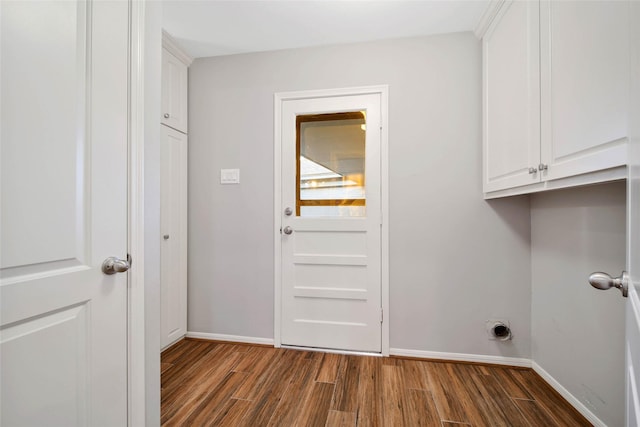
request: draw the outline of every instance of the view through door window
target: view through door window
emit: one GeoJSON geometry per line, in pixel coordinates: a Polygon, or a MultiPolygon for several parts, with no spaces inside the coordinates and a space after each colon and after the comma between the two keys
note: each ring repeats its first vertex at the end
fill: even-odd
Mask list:
{"type": "Polygon", "coordinates": [[[312,115],[302,115],[297,117],[296,140],[297,144],[296,215],[304,217],[364,217],[366,213],[365,180],[365,150],[366,118],[365,113],[360,111],[312,115]]]}

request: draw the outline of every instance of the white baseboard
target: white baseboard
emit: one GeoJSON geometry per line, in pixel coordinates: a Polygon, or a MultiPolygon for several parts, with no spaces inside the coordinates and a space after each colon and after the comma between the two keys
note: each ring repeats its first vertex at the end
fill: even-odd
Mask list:
{"type": "Polygon", "coordinates": [[[209,340],[234,342],[252,344],[270,345],[274,346],[274,339],[268,338],[251,337],[221,334],[210,333],[194,332],[187,332],[186,336],[189,338],[193,338],[209,340]]]}
{"type": "Polygon", "coordinates": [[[607,427],[607,425],[603,422],[572,394],[547,372],[534,361],[532,365],[533,370],[539,375],[566,400],[591,423],[596,427],[607,427]]]}
{"type": "Polygon", "coordinates": [[[484,355],[442,352],[414,350],[392,348],[390,350],[390,355],[419,358],[457,361],[482,363],[503,365],[532,368],[532,363],[531,359],[484,355]]]}

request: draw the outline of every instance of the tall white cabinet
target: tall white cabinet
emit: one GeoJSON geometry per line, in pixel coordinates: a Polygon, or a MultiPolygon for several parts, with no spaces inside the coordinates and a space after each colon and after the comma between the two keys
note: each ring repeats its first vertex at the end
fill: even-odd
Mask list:
{"type": "Polygon", "coordinates": [[[160,237],[161,241],[161,345],[163,349],[185,336],[187,331],[187,157],[188,149],[187,126],[187,108],[188,70],[191,60],[165,32],[163,38],[162,66],[161,151],[161,221],[160,237]]]}
{"type": "Polygon", "coordinates": [[[546,1],[504,1],[483,37],[483,187],[486,198],[580,185],[625,178],[627,158],[627,124],[629,69],[629,1],[612,2],[599,0],[587,2],[546,1]]]}

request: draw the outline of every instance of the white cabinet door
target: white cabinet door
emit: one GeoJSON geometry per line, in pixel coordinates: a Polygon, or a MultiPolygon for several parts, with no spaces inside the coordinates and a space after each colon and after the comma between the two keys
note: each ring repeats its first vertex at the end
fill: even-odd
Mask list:
{"type": "Polygon", "coordinates": [[[80,1],[53,1],[35,2],[4,1],[0,3],[2,49],[1,54],[1,211],[0,328],[1,388],[0,426],[127,426],[127,273],[105,275],[100,268],[107,257],[127,258],[128,58],[129,9],[128,2],[80,1]]]}
{"type": "Polygon", "coordinates": [[[484,104],[483,109],[484,133],[483,137],[484,151],[483,185],[485,193],[539,182],[540,178],[537,169],[539,162],[540,127],[539,54],[539,4],[535,2],[509,2],[503,6],[483,39],[483,84],[484,104]]]}
{"type": "Polygon", "coordinates": [[[162,125],[161,151],[161,307],[161,345],[163,349],[185,335],[187,326],[187,135],[162,125]]]}
{"type": "Polygon", "coordinates": [[[629,67],[629,1],[542,1],[541,6],[541,35],[542,163],[547,164],[546,179],[551,180],[624,165],[627,161],[627,134],[629,67]]]}
{"type": "Polygon", "coordinates": [[[175,56],[167,50],[163,48],[162,61],[162,112],[161,123],[171,127],[184,133],[187,133],[188,122],[187,107],[188,73],[188,67],[175,56]]]}

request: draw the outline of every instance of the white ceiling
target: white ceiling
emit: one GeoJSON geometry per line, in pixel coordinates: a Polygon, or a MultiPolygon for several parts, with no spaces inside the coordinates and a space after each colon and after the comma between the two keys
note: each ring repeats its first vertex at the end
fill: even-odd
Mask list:
{"type": "Polygon", "coordinates": [[[303,47],[361,42],[378,40],[474,30],[490,0],[260,0],[164,0],[163,27],[193,58],[303,47]]]}

